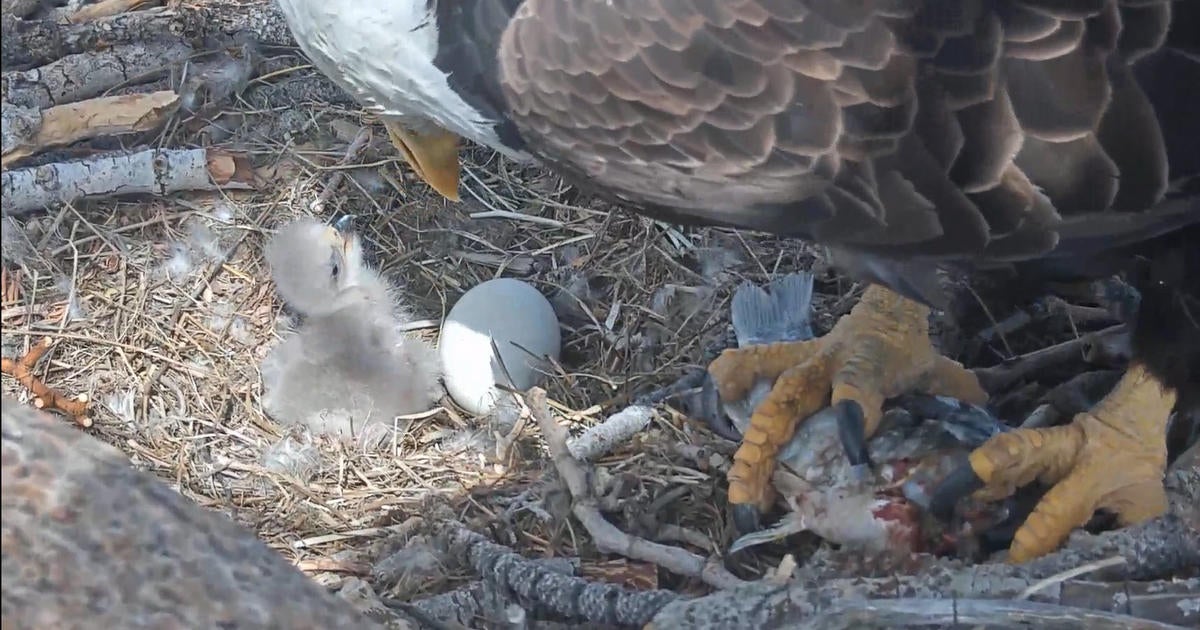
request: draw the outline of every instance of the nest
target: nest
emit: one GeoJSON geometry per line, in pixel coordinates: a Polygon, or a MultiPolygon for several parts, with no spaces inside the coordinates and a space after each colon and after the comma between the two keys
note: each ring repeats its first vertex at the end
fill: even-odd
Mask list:
{"type": "MultiPolygon", "coordinates": [[[[501,275],[529,281],[551,299],[563,325],[563,356],[544,382],[552,405],[580,431],[649,392],[704,366],[728,339],[728,299],[741,280],[764,281],[774,272],[811,267],[816,259],[806,244],[712,229],[685,229],[619,211],[564,184],[540,168],[522,167],[484,149],[471,148],[464,169],[464,202],[450,205],[415,179],[371,121],[336,106],[295,103],[308,122],[281,135],[282,122],[266,125],[248,113],[228,112],[215,122],[240,121],[227,142],[248,154],[264,184],[259,191],[95,201],[17,220],[5,219],[4,354],[17,359],[47,340],[52,346],[34,373],[55,392],[91,401],[83,425],[198,504],[225,512],[302,567],[333,569],[324,579],[363,573],[361,561],[399,525],[437,505],[466,520],[494,523],[521,549],[536,555],[595,556],[587,541],[565,524],[567,503],[546,501],[538,481],[547,467],[536,427],[468,415],[445,398],[440,408],[398,421],[382,447],[363,448],[288,430],[262,412],[259,364],[289,318],[272,288],[261,251],[272,230],[302,215],[329,218],[351,213],[377,265],[421,324],[414,333],[436,341],[438,323],[466,289],[501,275]]],[[[721,542],[723,475],[687,458],[685,445],[706,446],[713,436],[665,410],[650,430],[603,462],[604,471],[624,484],[622,505],[629,515],[650,506],[673,523],[692,526],[712,550],[721,542]]],[[[168,142],[183,145],[211,127],[183,124],[168,142]]],[[[4,378],[4,393],[29,403],[34,395],[14,379],[4,378]]],[[[829,276],[834,291],[852,286],[829,276]]]]}
{"type": "MultiPolygon", "coordinates": [[[[259,365],[288,318],[272,287],[261,250],[271,231],[305,214],[325,219],[351,213],[378,266],[422,325],[412,332],[436,340],[438,324],[463,292],[492,277],[516,277],[531,283],[551,299],[563,328],[563,357],[543,381],[550,404],[576,434],[645,395],[702,368],[730,341],[729,298],[742,281],[761,283],[780,273],[812,268],[817,274],[814,327],[820,335],[853,305],[862,286],[833,274],[818,250],[802,242],[721,229],[671,226],[621,210],[579,191],[542,169],[514,164],[485,149],[470,148],[463,174],[463,203],[449,204],[413,177],[376,123],[349,104],[292,51],[262,57],[233,105],[180,114],[162,129],[135,135],[128,145],[225,147],[249,158],[257,190],[98,200],[4,222],[3,347],[14,362],[41,347],[46,353],[31,375],[68,399],[86,395],[88,410],[75,419],[192,501],[228,515],[325,585],[366,576],[378,591],[394,595],[446,591],[457,581],[414,539],[428,514],[446,514],[482,529],[527,557],[579,557],[582,575],[645,588],[700,589],[641,562],[608,559],[569,518],[570,496],[546,479],[551,468],[537,424],[509,417],[471,418],[446,397],[437,409],[398,421],[382,445],[366,448],[292,431],[263,414],[259,365]],[[382,557],[401,570],[383,570],[382,557]]],[[[597,484],[613,492],[600,498],[611,518],[629,533],[664,532],[704,555],[727,545],[723,467],[734,447],[666,406],[659,406],[650,428],[596,463],[597,484]]],[[[1045,333],[1001,333],[984,363],[1046,345],[1045,333]]],[[[29,403],[28,379],[3,379],[3,394],[29,403]]],[[[39,164],[75,157],[70,148],[32,157],[39,164]]],[[[124,149],[110,139],[97,138],[88,150],[124,149]]],[[[756,573],[779,559],[744,559],[756,573]]],[[[984,310],[981,326],[1011,314],[984,310]]]]}

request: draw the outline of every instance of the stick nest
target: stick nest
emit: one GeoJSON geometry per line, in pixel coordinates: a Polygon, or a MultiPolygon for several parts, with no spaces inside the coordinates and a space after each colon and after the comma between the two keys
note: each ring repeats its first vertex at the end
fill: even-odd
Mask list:
{"type": "MultiPolygon", "coordinates": [[[[298,217],[353,214],[383,273],[396,283],[416,319],[435,322],[416,333],[435,340],[437,324],[466,289],[504,275],[529,281],[551,299],[564,326],[562,360],[544,384],[550,404],[576,434],[647,393],[704,366],[729,339],[729,297],[743,279],[761,283],[777,273],[814,268],[818,273],[815,328],[822,333],[853,304],[862,287],[831,273],[815,249],[801,242],[718,229],[679,228],[618,211],[540,169],[514,164],[486,150],[470,147],[463,173],[463,203],[450,205],[417,181],[387,142],[383,129],[317,75],[293,49],[267,49],[241,95],[219,107],[183,109],[161,129],[58,149],[33,157],[35,165],[133,146],[219,148],[249,157],[258,190],[89,201],[18,219],[4,218],[3,341],[5,356],[17,361],[48,340],[54,345],[31,369],[34,376],[69,402],[86,395],[90,431],[200,505],[226,513],[327,585],[359,576],[373,579],[378,591],[411,594],[449,589],[455,576],[383,580],[371,564],[417,534],[414,517],[440,512],[477,525],[487,523],[497,540],[533,557],[578,556],[585,575],[649,589],[670,578],[648,565],[605,559],[569,517],[570,496],[542,479],[551,466],[534,422],[470,417],[447,400],[432,412],[399,422],[384,446],[364,449],[289,431],[262,413],[259,364],[288,320],[269,280],[261,249],[272,230],[298,217]]],[[[704,555],[727,545],[723,467],[734,447],[661,405],[651,428],[598,462],[597,483],[613,492],[602,505],[627,533],[650,535],[669,525],[674,538],[704,555]]],[[[16,378],[3,379],[3,393],[29,403],[34,397],[16,378]]],[[[1003,340],[1004,355],[1037,346],[1032,338],[1003,340]]],[[[414,552],[408,567],[429,565],[414,552]]],[[[695,584],[666,583],[685,592],[695,584]]],[[[164,88],[163,79],[140,92],[164,88]]]]}

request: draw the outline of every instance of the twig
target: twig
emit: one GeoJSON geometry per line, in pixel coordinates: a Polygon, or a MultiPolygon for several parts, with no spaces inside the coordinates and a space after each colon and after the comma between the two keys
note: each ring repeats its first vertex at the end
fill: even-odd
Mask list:
{"type": "Polygon", "coordinates": [[[558,228],[565,227],[562,222],[555,220],[533,215],[528,215],[515,212],[499,210],[487,211],[472,213],[468,216],[473,219],[500,218],[518,221],[523,221],[558,228]]]}
{"type": "Polygon", "coordinates": [[[1022,592],[1016,599],[1025,600],[1035,593],[1049,586],[1102,568],[1124,564],[1126,558],[1119,556],[1109,558],[1086,564],[1051,576],[1039,581],[1022,592]]]}
{"type": "Polygon", "coordinates": [[[1127,327],[1121,324],[1075,338],[1068,341],[1007,360],[996,366],[974,370],[985,388],[992,392],[1005,388],[1033,373],[1041,369],[1067,361],[1074,357],[1087,358],[1088,348],[1103,347],[1107,356],[1113,354],[1105,344],[1110,337],[1118,337],[1126,333],[1127,327]]]}
{"type": "Polygon", "coordinates": [[[602,516],[588,487],[586,476],[580,464],[571,454],[566,443],[566,430],[555,422],[547,404],[545,391],[535,387],[528,392],[526,401],[546,440],[556,469],[566,484],[573,498],[572,512],[588,531],[600,551],[619,554],[628,558],[649,562],[681,575],[699,579],[716,588],[733,588],[747,583],[727,571],[717,559],[706,559],[679,548],[651,542],[625,533],[610,523],[602,516]]]}
{"type": "Polygon", "coordinates": [[[298,570],[305,572],[330,572],[343,573],[358,576],[371,576],[371,568],[367,563],[342,560],[330,558],[320,558],[299,561],[295,565],[298,570]]]}
{"type": "Polygon", "coordinates": [[[386,535],[393,536],[406,536],[425,523],[424,519],[418,516],[414,516],[397,525],[359,529],[328,534],[291,542],[291,546],[295,549],[304,549],[334,542],[362,537],[370,537],[386,535]]]}
{"type": "Polygon", "coordinates": [[[214,190],[226,188],[251,189],[251,170],[243,158],[215,149],[190,149],[186,150],[149,150],[127,155],[110,156],[3,172],[2,186],[6,214],[19,214],[82,198],[134,194],[164,195],[187,190],[214,190]]]}
{"type": "Polygon", "coordinates": [[[4,358],[0,361],[0,371],[11,376],[35,395],[33,403],[36,408],[46,410],[58,410],[68,415],[80,426],[86,428],[92,426],[93,422],[88,416],[88,399],[86,395],[80,395],[77,399],[72,400],[47,385],[34,374],[33,370],[38,361],[52,345],[52,340],[47,337],[32,346],[26,354],[18,359],[4,358]]]}
{"type": "Polygon", "coordinates": [[[653,409],[648,406],[633,405],[611,416],[601,423],[591,426],[580,435],[567,441],[566,445],[572,457],[581,461],[589,461],[610,452],[613,448],[646,428],[653,416],[653,409]]]}
{"type": "MultiPolygon", "coordinates": [[[[345,176],[345,171],[341,169],[336,169],[332,173],[324,188],[313,203],[311,209],[317,213],[323,212],[325,205],[341,183],[345,176]]],[[[338,165],[348,164],[369,142],[372,136],[370,127],[361,127],[345,152],[338,165]]]]}

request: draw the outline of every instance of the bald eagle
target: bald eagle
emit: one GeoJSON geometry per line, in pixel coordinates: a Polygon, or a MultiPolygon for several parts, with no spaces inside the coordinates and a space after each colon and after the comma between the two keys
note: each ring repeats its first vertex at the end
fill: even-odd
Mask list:
{"type": "Polygon", "coordinates": [[[649,216],[674,222],[746,228],[806,239],[831,247],[849,273],[872,283],[855,309],[819,340],[728,350],[708,367],[723,401],[741,398],[757,377],[778,378],[770,395],[755,411],[727,479],[736,524],[749,529],[772,500],[769,480],[777,453],[801,421],[830,403],[840,411],[847,455],[856,462],[866,457],[862,441],[876,430],[884,399],[915,389],[981,403],[988,397],[975,374],[934,350],[926,316],[944,299],[933,278],[941,267],[1057,268],[1088,276],[1136,267],[1143,298],[1133,337],[1133,359],[1125,376],[1102,402],[1064,427],[1003,433],[970,454],[967,486],[998,496],[1037,478],[1056,483],[1014,538],[1009,559],[1021,561],[1047,553],[1099,508],[1112,509],[1127,524],[1164,513],[1165,426],[1172,409],[1200,402],[1200,291],[1197,287],[1200,171],[1200,64],[1195,3],[1160,0],[454,0],[279,1],[297,41],[316,66],[384,120],[394,143],[421,178],[448,198],[457,199],[459,138],[466,138],[522,160],[537,159],[649,216]]]}

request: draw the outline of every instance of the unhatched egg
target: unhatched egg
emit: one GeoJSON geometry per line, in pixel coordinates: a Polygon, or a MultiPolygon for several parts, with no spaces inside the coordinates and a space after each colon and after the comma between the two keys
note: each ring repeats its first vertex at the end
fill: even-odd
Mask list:
{"type": "Polygon", "coordinates": [[[530,284],[514,279],[502,278],[487,281],[468,290],[453,307],[443,323],[439,343],[446,389],[455,401],[466,410],[481,415],[490,411],[500,393],[494,384],[502,383],[523,391],[537,384],[546,366],[541,357],[559,358],[561,338],[557,318],[548,300],[530,284]],[[509,383],[493,351],[492,340],[498,349],[505,368],[513,380],[509,383]]]}

